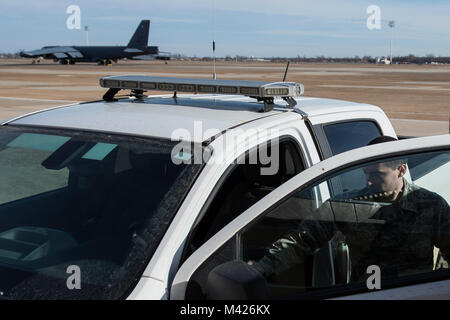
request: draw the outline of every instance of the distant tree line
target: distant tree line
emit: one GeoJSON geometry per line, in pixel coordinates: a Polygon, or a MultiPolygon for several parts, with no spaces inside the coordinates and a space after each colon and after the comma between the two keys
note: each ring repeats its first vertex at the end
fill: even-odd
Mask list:
{"type": "Polygon", "coordinates": [[[427,64],[434,63],[442,63],[449,64],[450,62],[450,57],[437,57],[431,54],[424,57],[421,57],[410,54],[411,55],[405,56],[395,57],[393,58],[394,62],[397,61],[408,62],[406,63],[422,64],[429,63],[427,64]]]}
{"type": "Polygon", "coordinates": [[[20,58],[19,52],[15,53],[4,53],[0,52],[0,58],[7,58],[9,59],[20,58]]]}
{"type": "MultiPolygon", "coordinates": [[[[224,57],[216,57],[216,61],[232,61],[236,62],[263,61],[285,63],[289,61],[295,63],[353,63],[357,64],[366,63],[370,64],[372,63],[376,63],[385,58],[390,59],[387,57],[376,57],[368,56],[358,57],[360,56],[338,58],[334,57],[319,56],[313,57],[300,56],[294,57],[258,57],[258,58],[240,55],[232,56],[228,55],[224,57]]],[[[445,64],[450,64],[450,57],[442,57],[431,54],[424,56],[416,56],[412,54],[405,56],[393,56],[393,63],[408,64],[430,64],[434,63],[445,64]]],[[[173,60],[207,61],[212,61],[214,57],[205,57],[189,56],[178,53],[170,55],[173,60]]],[[[0,58],[5,58],[9,59],[20,58],[19,52],[13,53],[0,53],[0,58]]]]}
{"type": "MultiPolygon", "coordinates": [[[[389,59],[389,57],[379,57],[365,56],[361,57],[357,56],[353,57],[345,57],[341,58],[320,56],[314,57],[296,56],[298,57],[259,57],[259,58],[237,55],[233,57],[229,56],[222,57],[216,57],[216,61],[233,61],[237,62],[258,61],[262,60],[266,61],[284,63],[289,61],[295,63],[370,63],[374,63],[381,62],[384,58],[389,59]]],[[[405,64],[409,63],[414,64],[432,64],[430,63],[450,64],[450,57],[437,57],[431,54],[426,56],[416,56],[411,54],[407,56],[393,56],[393,62],[396,63],[405,64]]],[[[184,59],[196,61],[212,61],[214,57],[189,57],[183,56],[184,59]]]]}

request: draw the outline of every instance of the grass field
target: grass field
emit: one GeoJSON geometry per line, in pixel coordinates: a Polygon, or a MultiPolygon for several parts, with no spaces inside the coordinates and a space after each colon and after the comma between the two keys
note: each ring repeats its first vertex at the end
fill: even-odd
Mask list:
{"type": "MultiPolygon", "coordinates": [[[[396,130],[399,135],[419,136],[449,133],[450,103],[450,65],[391,65],[331,64],[290,64],[287,80],[300,82],[305,85],[305,96],[333,98],[373,104],[382,108],[392,121],[396,130]]],[[[130,74],[141,74],[158,76],[212,78],[213,67],[210,63],[185,61],[169,61],[167,65],[161,61],[122,61],[111,66],[100,66],[92,64],[61,65],[48,61],[38,64],[31,64],[30,60],[18,59],[14,60],[0,59],[0,121],[29,112],[59,105],[80,101],[97,100],[101,98],[105,90],[98,85],[99,77],[107,75],[130,74]]],[[[227,62],[216,63],[217,78],[228,79],[274,81],[282,81],[286,65],[267,62],[249,62],[245,63],[227,62]]]]}

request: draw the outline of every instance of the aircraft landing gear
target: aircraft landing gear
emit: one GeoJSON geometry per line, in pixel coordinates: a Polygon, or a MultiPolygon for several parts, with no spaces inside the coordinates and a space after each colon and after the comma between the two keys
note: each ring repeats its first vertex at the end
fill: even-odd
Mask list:
{"type": "Polygon", "coordinates": [[[101,59],[97,60],[97,64],[100,65],[112,65],[112,60],[108,59],[104,60],[101,59]]]}
{"type": "Polygon", "coordinates": [[[63,65],[67,65],[68,63],[69,62],[65,59],[62,59],[58,62],[63,65]]]}
{"type": "Polygon", "coordinates": [[[74,65],[75,63],[75,61],[73,60],[69,60],[69,64],[74,65]]]}

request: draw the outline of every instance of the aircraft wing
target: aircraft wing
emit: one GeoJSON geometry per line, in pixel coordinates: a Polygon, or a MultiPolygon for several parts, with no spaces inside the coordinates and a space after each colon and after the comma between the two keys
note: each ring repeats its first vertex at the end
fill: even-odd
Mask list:
{"type": "Polygon", "coordinates": [[[129,59],[136,60],[172,60],[170,59],[174,57],[169,53],[167,52],[159,52],[159,54],[151,54],[141,55],[135,56],[129,59]]]}
{"type": "Polygon", "coordinates": [[[144,53],[144,51],[140,49],[134,48],[127,48],[123,51],[129,53],[144,53]]]}
{"type": "Polygon", "coordinates": [[[74,58],[82,58],[84,57],[81,52],[72,47],[60,46],[56,46],[54,47],[45,47],[41,49],[26,52],[21,52],[21,57],[30,57],[28,58],[43,56],[52,57],[57,59],[74,58]]]}
{"type": "Polygon", "coordinates": [[[128,59],[135,60],[153,60],[155,59],[155,55],[153,54],[149,54],[145,55],[142,55],[134,56],[128,59]]]}

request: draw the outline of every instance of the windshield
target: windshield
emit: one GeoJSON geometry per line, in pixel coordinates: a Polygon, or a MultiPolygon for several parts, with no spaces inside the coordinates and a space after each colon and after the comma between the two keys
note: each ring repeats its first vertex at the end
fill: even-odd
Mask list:
{"type": "MultiPolygon", "coordinates": [[[[128,137],[70,131],[36,129],[2,126],[0,133],[0,295],[11,299],[114,299],[126,296],[136,283],[163,236],[168,226],[202,166],[173,160],[171,153],[177,143],[168,140],[128,137]]],[[[186,158],[189,154],[184,153],[181,157],[186,158]]]]}

